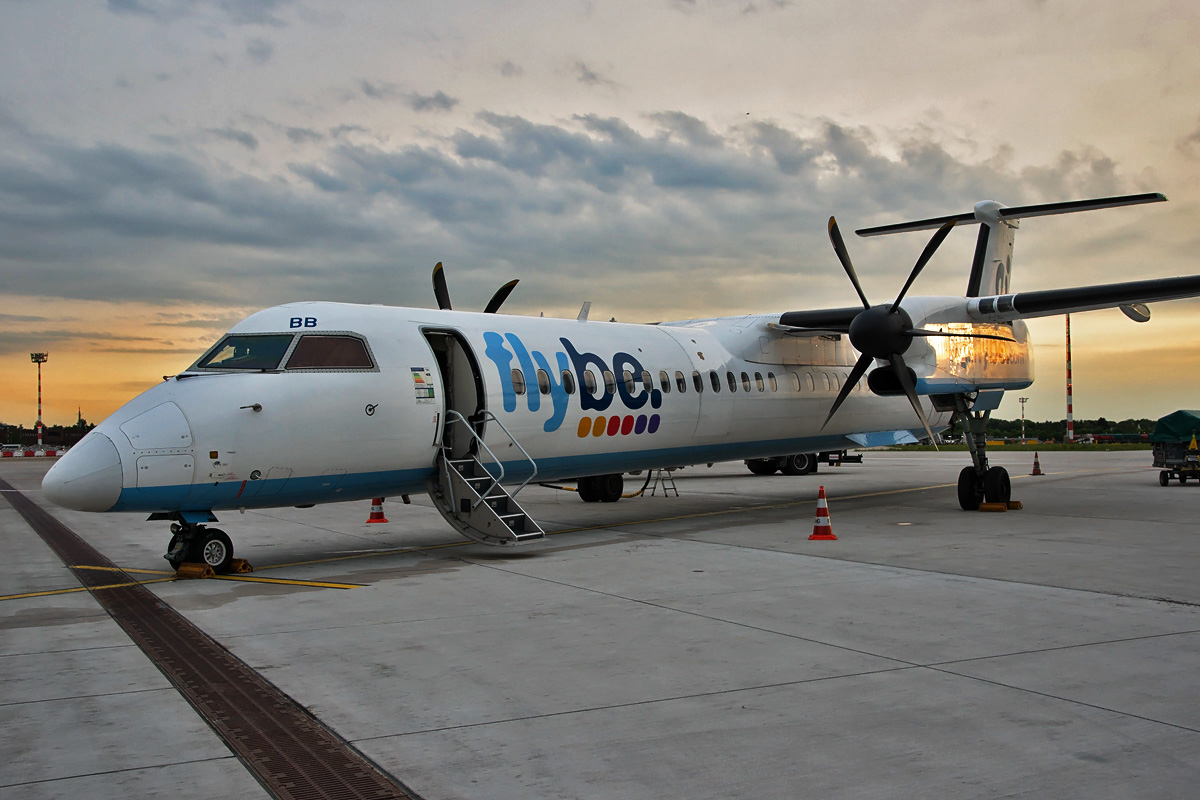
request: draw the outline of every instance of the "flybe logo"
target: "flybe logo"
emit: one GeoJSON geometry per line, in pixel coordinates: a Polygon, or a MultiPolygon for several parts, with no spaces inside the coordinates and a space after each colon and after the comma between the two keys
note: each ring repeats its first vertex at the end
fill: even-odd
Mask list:
{"type": "Polygon", "coordinates": [[[554,432],[562,426],[572,399],[562,373],[569,371],[580,379],[577,393],[579,408],[586,413],[579,425],[578,436],[622,435],[656,433],[660,421],[659,414],[620,414],[621,410],[659,409],[663,403],[661,390],[644,386],[640,378],[644,368],[634,355],[623,352],[616,352],[611,359],[611,373],[616,376],[615,393],[608,391],[602,379],[596,381],[594,392],[589,390],[583,376],[590,366],[598,378],[610,369],[608,363],[596,353],[580,352],[565,336],[559,339],[564,349],[553,353],[554,363],[542,352],[528,349],[517,335],[484,332],[485,355],[496,365],[501,383],[503,409],[510,413],[516,410],[518,399],[512,371],[519,368],[530,384],[524,395],[529,412],[539,412],[544,399],[536,385],[534,377],[540,368],[548,375],[550,415],[543,425],[545,432],[554,432]],[[636,376],[632,391],[621,377],[626,370],[636,376]],[[617,413],[606,414],[618,399],[623,409],[614,409],[617,413]]]}

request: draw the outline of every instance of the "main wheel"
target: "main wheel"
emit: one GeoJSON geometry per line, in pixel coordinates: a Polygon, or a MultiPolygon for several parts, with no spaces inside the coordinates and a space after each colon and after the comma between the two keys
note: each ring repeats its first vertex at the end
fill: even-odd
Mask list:
{"type": "Polygon", "coordinates": [[[800,453],[785,457],[782,468],[782,472],[787,475],[797,476],[810,474],[817,471],[818,466],[816,453],[800,453]]]}
{"type": "Polygon", "coordinates": [[[963,510],[978,510],[980,504],[983,500],[985,494],[983,481],[979,480],[978,476],[974,467],[964,467],[960,472],[957,487],[960,506],[963,510]]]}
{"type": "Polygon", "coordinates": [[[599,498],[601,502],[610,503],[619,501],[623,492],[623,478],[621,474],[610,474],[608,475],[598,476],[596,480],[599,486],[599,498]]]}
{"type": "Polygon", "coordinates": [[[1165,470],[1159,472],[1159,480],[1160,486],[1164,487],[1169,485],[1170,479],[1170,473],[1165,470]]]}
{"type": "Polygon", "coordinates": [[[597,477],[589,477],[579,478],[577,486],[580,499],[587,503],[594,503],[599,501],[599,489],[597,477]]]}
{"type": "Polygon", "coordinates": [[[1009,475],[1004,467],[992,467],[984,475],[984,494],[988,503],[1008,503],[1011,498],[1011,488],[1009,475]]]}
{"type": "Polygon", "coordinates": [[[227,573],[233,559],[233,546],[230,539],[225,532],[218,529],[204,529],[196,534],[192,543],[199,556],[199,560],[209,566],[217,573],[227,573]]]}
{"type": "Polygon", "coordinates": [[[766,459],[753,459],[746,461],[746,465],[751,472],[756,475],[763,476],[774,474],[779,468],[779,459],[772,458],[766,459]]]}
{"type": "Polygon", "coordinates": [[[1179,481],[1181,485],[1186,484],[1188,479],[1187,475],[1181,472],[1179,476],[1179,481]]]}

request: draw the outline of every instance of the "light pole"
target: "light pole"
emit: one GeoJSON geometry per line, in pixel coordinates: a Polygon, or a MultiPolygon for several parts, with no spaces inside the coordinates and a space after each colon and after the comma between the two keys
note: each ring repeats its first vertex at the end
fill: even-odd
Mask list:
{"type": "Polygon", "coordinates": [[[1070,315],[1066,314],[1066,372],[1067,426],[1065,443],[1073,444],[1075,439],[1073,425],[1072,366],[1070,326],[1070,315]]]}
{"type": "Polygon", "coordinates": [[[1029,399],[1027,396],[1018,398],[1021,408],[1021,438],[1022,444],[1027,444],[1025,425],[1025,404],[1029,399]]]}
{"type": "Polygon", "coordinates": [[[48,353],[40,352],[42,353],[31,353],[31,362],[38,364],[38,410],[36,428],[37,426],[37,446],[39,451],[43,449],[42,397],[41,365],[48,360],[48,353]]]}

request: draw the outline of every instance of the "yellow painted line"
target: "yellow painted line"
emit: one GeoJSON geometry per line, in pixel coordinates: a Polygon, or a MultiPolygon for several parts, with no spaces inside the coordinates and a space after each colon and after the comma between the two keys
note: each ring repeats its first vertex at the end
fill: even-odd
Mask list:
{"type": "Polygon", "coordinates": [[[176,574],[172,571],[164,570],[155,570],[113,567],[86,565],[70,565],[70,569],[102,571],[147,574],[170,576],[176,574]]]}
{"type": "Polygon", "coordinates": [[[172,581],[175,578],[162,578],[143,581],[136,581],[89,587],[82,586],[63,589],[0,596],[0,602],[10,600],[33,598],[47,596],[53,596],[81,592],[129,587],[133,586],[172,581]]]}
{"type": "Polygon", "coordinates": [[[275,584],[323,588],[347,589],[362,588],[366,584],[352,584],[291,579],[268,578],[239,575],[216,575],[213,579],[222,580],[275,584]]]}

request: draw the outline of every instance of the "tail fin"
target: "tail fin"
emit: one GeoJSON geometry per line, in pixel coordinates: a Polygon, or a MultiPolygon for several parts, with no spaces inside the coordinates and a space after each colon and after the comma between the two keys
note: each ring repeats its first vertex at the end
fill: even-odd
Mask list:
{"type": "Polygon", "coordinates": [[[1009,294],[1011,266],[1015,232],[1019,226],[1019,218],[1060,214],[1146,203],[1166,201],[1166,197],[1159,193],[1133,195],[1014,207],[1005,207],[995,201],[983,201],[976,204],[972,212],[956,215],[856,230],[859,236],[872,236],[938,228],[953,219],[958,224],[981,223],[966,293],[969,297],[1009,294]]]}

